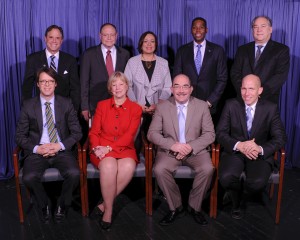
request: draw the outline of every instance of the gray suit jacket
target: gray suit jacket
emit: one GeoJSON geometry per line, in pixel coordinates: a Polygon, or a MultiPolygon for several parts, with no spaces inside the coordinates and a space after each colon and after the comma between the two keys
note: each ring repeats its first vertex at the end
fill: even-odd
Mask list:
{"type": "MultiPolygon", "coordinates": [[[[194,156],[208,151],[207,148],[210,144],[214,142],[215,138],[215,134],[214,127],[208,107],[206,102],[190,96],[190,99],[187,108],[186,125],[185,129],[186,133],[186,142],[192,147],[194,156]]],[[[177,113],[177,108],[174,97],[170,97],[167,101],[158,104],[154,115],[148,133],[148,139],[159,147],[158,151],[166,152],[170,149],[172,145],[179,141],[179,127],[177,113]]]]}
{"type": "MultiPolygon", "coordinates": [[[[81,59],[80,73],[81,93],[81,110],[88,110],[93,113],[95,111],[98,101],[110,98],[107,88],[108,75],[103,55],[101,49],[101,43],[100,45],[89,48],[86,50],[81,59]]],[[[117,51],[115,71],[119,71],[123,72],[130,55],[128,51],[122,48],[116,46],[117,51]]]]}
{"type": "Polygon", "coordinates": [[[171,79],[168,63],[166,60],[156,55],[156,63],[152,77],[150,82],[141,60],[141,55],[137,55],[137,56],[130,58],[126,66],[125,70],[125,74],[129,80],[129,84],[128,97],[133,101],[137,101],[139,104],[146,105],[145,96],[150,104],[157,104],[159,100],[165,100],[169,98],[171,94],[170,88],[172,84],[171,79]]]}
{"type": "MultiPolygon", "coordinates": [[[[42,108],[41,109],[40,95],[35,97],[24,101],[21,111],[20,117],[17,125],[16,134],[16,141],[17,145],[23,148],[25,156],[29,155],[33,152],[33,148],[40,143],[41,136],[42,136],[43,129],[42,108]]],[[[81,128],[78,119],[76,111],[75,111],[70,99],[55,95],[54,105],[55,113],[55,126],[57,130],[59,136],[61,140],[67,151],[72,149],[73,145],[81,139],[82,135],[81,128]]]]}

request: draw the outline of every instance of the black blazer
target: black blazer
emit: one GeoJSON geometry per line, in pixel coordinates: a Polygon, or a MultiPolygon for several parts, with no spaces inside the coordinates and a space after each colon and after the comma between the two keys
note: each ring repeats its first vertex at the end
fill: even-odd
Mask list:
{"type": "MultiPolygon", "coordinates": [[[[250,140],[251,139],[255,138],[255,142],[263,148],[264,152],[264,158],[272,164],[273,164],[272,154],[284,146],[286,139],[286,135],[278,110],[277,105],[269,101],[259,100],[256,106],[254,117],[252,124],[250,140]]],[[[247,129],[245,105],[244,102],[237,99],[229,99],[226,103],[224,108],[216,130],[217,136],[217,140],[224,148],[226,154],[234,154],[233,147],[239,141],[244,141],[249,140],[247,129]]]]}
{"type": "MultiPolygon", "coordinates": [[[[105,63],[100,44],[100,45],[89,48],[85,51],[81,59],[80,73],[81,91],[81,110],[88,110],[93,113],[95,111],[98,101],[110,98],[107,88],[108,75],[105,63]]],[[[117,51],[115,71],[119,71],[124,72],[125,67],[130,55],[128,51],[120,47],[116,47],[117,51]]]]}
{"type": "MultiPolygon", "coordinates": [[[[16,134],[16,141],[17,145],[24,149],[25,157],[33,152],[33,148],[40,143],[41,135],[42,137],[43,127],[42,110],[41,106],[40,95],[35,97],[24,101],[22,106],[19,120],[17,125],[16,134]]],[[[82,135],[81,128],[78,119],[77,114],[70,99],[56,95],[55,96],[54,104],[55,114],[55,125],[57,129],[59,136],[67,151],[72,149],[73,145],[81,139],[82,135]]]]}
{"type": "MultiPolygon", "coordinates": [[[[59,56],[57,78],[57,86],[55,90],[55,93],[65,97],[70,97],[74,106],[77,111],[79,110],[80,102],[80,83],[78,73],[78,65],[75,57],[67,53],[60,51],[59,56]]],[[[38,70],[44,67],[49,67],[48,64],[45,50],[41,50],[43,51],[36,52],[28,56],[26,62],[26,67],[23,85],[22,90],[22,98],[23,100],[31,98],[33,89],[35,86],[36,92],[35,96],[39,96],[39,90],[36,86],[36,74],[38,70]]]]}
{"type": "Polygon", "coordinates": [[[278,103],[280,91],[282,86],[286,80],[288,76],[290,61],[289,49],[286,45],[270,40],[269,40],[258,61],[254,69],[255,53],[255,42],[253,42],[240,46],[237,51],[231,71],[231,80],[235,88],[237,94],[240,98],[240,90],[242,78],[249,74],[254,74],[259,76],[261,80],[264,89],[261,95],[261,99],[266,99],[273,102],[277,104],[278,103]]]}
{"type": "Polygon", "coordinates": [[[227,59],[223,48],[220,46],[206,40],[206,47],[201,69],[199,75],[198,75],[194,61],[194,49],[193,41],[187,44],[180,47],[177,52],[174,65],[173,75],[174,77],[179,74],[183,74],[187,75],[190,79],[194,88],[192,95],[200,99],[205,101],[209,101],[213,106],[215,108],[226,86],[228,76],[227,71],[227,59]]]}

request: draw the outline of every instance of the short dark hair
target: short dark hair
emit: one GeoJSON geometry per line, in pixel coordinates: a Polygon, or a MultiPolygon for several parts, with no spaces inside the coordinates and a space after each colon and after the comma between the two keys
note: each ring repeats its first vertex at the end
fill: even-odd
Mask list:
{"type": "Polygon", "coordinates": [[[263,15],[259,15],[261,16],[256,16],[251,22],[251,28],[253,28],[255,21],[259,18],[264,18],[269,22],[269,26],[272,27],[272,19],[267,16],[263,15]]]}
{"type": "Polygon", "coordinates": [[[59,30],[62,36],[62,39],[64,39],[64,35],[63,30],[62,28],[56,25],[52,25],[48,27],[45,32],[45,37],[47,37],[48,32],[53,31],[51,30],[55,29],[59,30]]]}
{"type": "Polygon", "coordinates": [[[138,49],[139,53],[142,53],[142,47],[144,39],[145,39],[146,35],[150,34],[154,36],[155,40],[155,47],[154,52],[156,52],[158,47],[158,40],[156,34],[151,31],[147,31],[145,32],[140,36],[138,44],[138,49]]]}
{"type": "Polygon", "coordinates": [[[117,29],[115,25],[111,23],[104,23],[100,28],[100,34],[102,30],[102,29],[107,26],[110,26],[114,28],[117,33],[117,29]]]}
{"type": "Polygon", "coordinates": [[[46,67],[42,67],[44,68],[39,69],[36,74],[36,81],[39,82],[39,78],[41,74],[41,73],[45,73],[47,74],[55,80],[56,83],[57,81],[57,75],[56,71],[51,68],[46,67]]]}
{"type": "Polygon", "coordinates": [[[204,22],[204,25],[206,29],[207,27],[207,23],[206,19],[205,19],[201,17],[197,17],[192,20],[191,29],[193,26],[194,22],[199,20],[204,22]]]}

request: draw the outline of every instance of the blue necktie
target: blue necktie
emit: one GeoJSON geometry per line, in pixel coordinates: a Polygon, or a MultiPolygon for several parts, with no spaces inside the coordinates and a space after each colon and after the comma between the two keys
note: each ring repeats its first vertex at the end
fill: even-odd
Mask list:
{"type": "Polygon", "coordinates": [[[185,116],[183,112],[183,108],[186,106],[183,105],[178,105],[179,110],[178,114],[179,130],[179,139],[180,143],[186,143],[185,134],[185,116]]]}
{"type": "Polygon", "coordinates": [[[252,108],[253,107],[247,107],[246,109],[246,113],[247,127],[248,135],[250,138],[251,132],[252,122],[253,120],[251,112],[252,108]]]}
{"type": "Polygon", "coordinates": [[[197,49],[198,48],[195,60],[195,64],[197,71],[198,75],[200,73],[201,65],[202,65],[202,61],[201,50],[200,50],[202,46],[203,45],[198,44],[200,45],[197,45],[197,49]]]}
{"type": "Polygon", "coordinates": [[[53,55],[49,58],[51,58],[50,67],[55,71],[56,71],[56,67],[54,59],[55,59],[55,56],[53,55]]]}

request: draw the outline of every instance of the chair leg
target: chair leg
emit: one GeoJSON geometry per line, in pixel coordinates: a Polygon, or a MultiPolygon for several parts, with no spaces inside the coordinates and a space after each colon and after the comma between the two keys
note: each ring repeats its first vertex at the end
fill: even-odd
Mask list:
{"type": "Polygon", "coordinates": [[[82,172],[80,175],[80,190],[81,200],[82,216],[85,216],[83,217],[87,216],[87,208],[86,206],[87,202],[86,204],[85,189],[84,178],[82,172]]]}
{"type": "Polygon", "coordinates": [[[18,177],[19,176],[15,176],[16,188],[17,200],[19,215],[20,223],[24,223],[24,215],[22,201],[21,191],[20,184],[18,177]]]}

